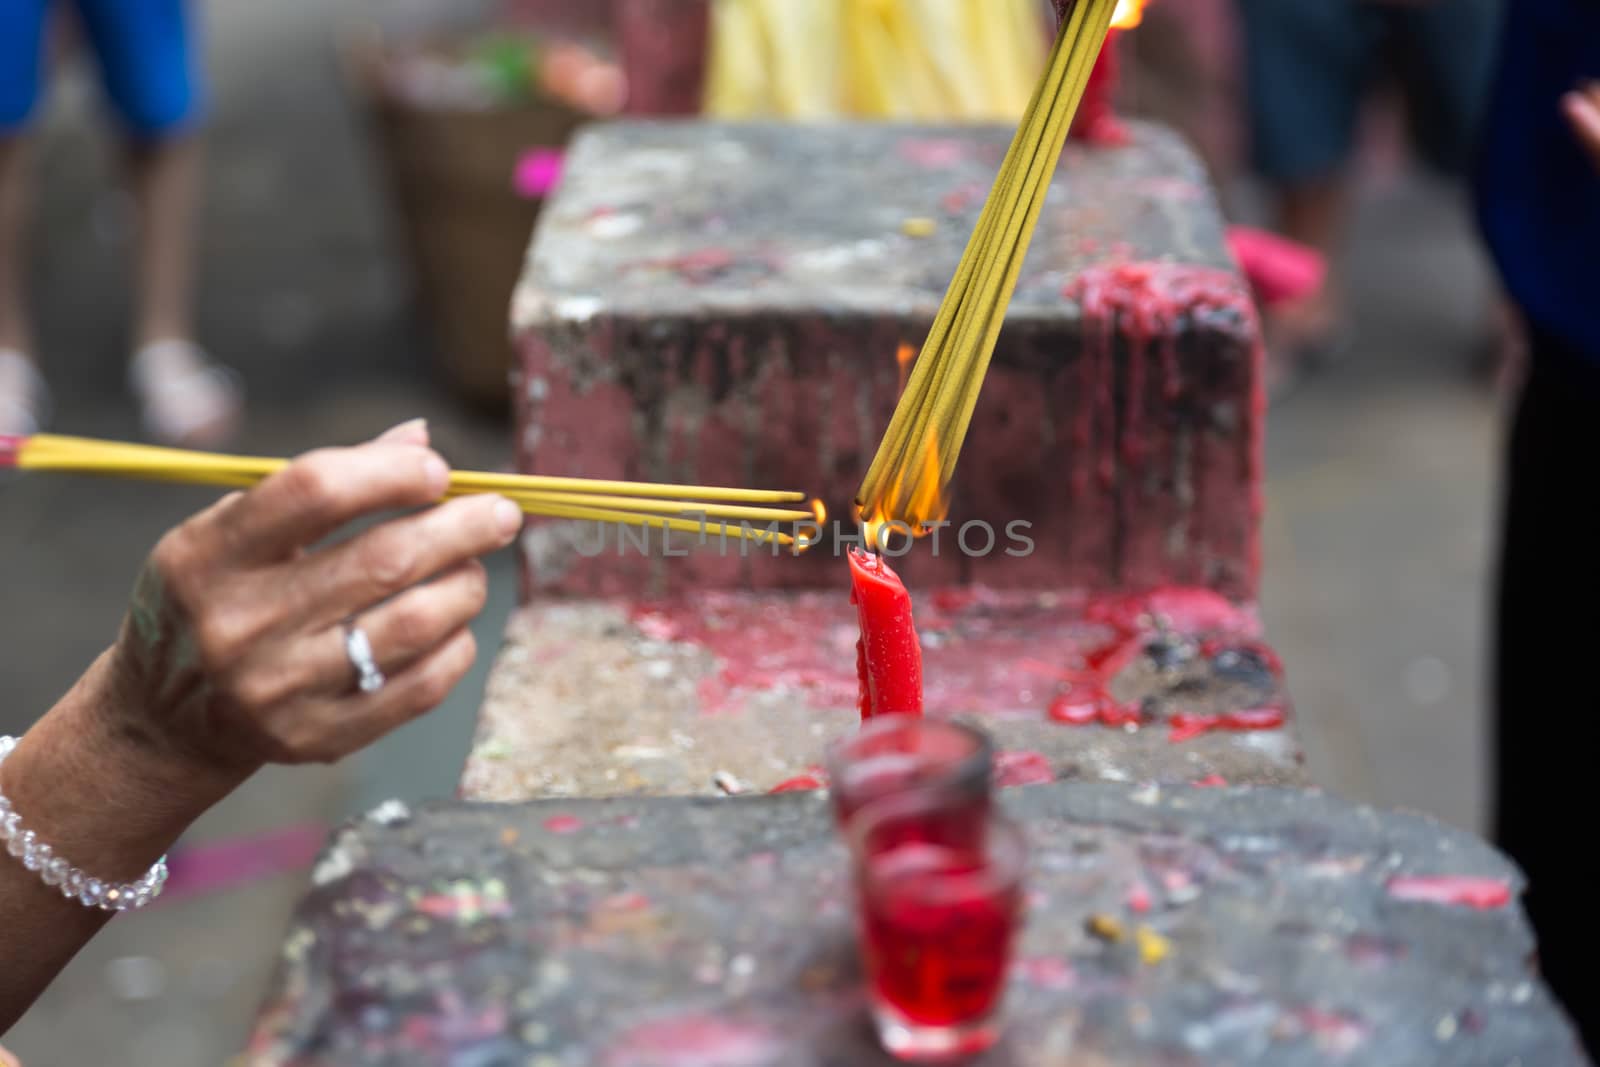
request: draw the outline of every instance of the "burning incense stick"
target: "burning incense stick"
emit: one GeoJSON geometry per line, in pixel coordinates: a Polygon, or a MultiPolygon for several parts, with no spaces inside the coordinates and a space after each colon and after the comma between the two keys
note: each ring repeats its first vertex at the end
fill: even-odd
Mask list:
{"type": "MultiPolygon", "coordinates": [[[[813,521],[814,511],[761,506],[804,501],[804,493],[453,471],[447,497],[494,492],[513,500],[526,514],[666,529],[709,536],[742,538],[794,546],[794,535],[777,530],[779,525],[813,521]]],[[[0,467],[246,489],[287,466],[286,459],[226,455],[50,435],[0,438],[0,467]]]]}
{"type": "Polygon", "coordinates": [[[891,519],[915,529],[939,517],[986,372],[1051,180],[1091,72],[1108,35],[1118,0],[1057,0],[1064,13],[1046,72],[1038,85],[878,451],[855,501],[870,532],[891,519]]]}

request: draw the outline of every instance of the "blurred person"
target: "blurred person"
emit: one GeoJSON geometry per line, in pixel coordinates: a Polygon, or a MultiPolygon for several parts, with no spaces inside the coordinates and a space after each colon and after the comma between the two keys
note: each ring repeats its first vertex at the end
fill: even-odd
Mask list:
{"type": "Polygon", "coordinates": [[[1593,0],[1514,0],[1506,23],[1502,60],[1480,164],[1479,207],[1484,233],[1508,290],[1526,321],[1530,353],[1511,432],[1497,614],[1495,839],[1529,875],[1526,908],[1539,939],[1541,970],[1575,1019],[1591,1052],[1600,1053],[1600,1003],[1591,974],[1600,928],[1583,852],[1600,698],[1585,665],[1600,643],[1600,561],[1594,539],[1595,422],[1600,416],[1600,161],[1600,91],[1590,79],[1600,79],[1600,4],[1593,0]]]}
{"type": "MultiPolygon", "coordinates": [[[[1409,105],[1410,129],[1419,155],[1430,167],[1450,177],[1468,177],[1493,64],[1500,0],[1240,0],[1255,169],[1274,187],[1278,227],[1285,236],[1316,249],[1334,265],[1349,206],[1349,174],[1366,101],[1386,65],[1397,74],[1409,105]]],[[[1331,353],[1338,343],[1343,311],[1337,270],[1332,270],[1318,294],[1272,310],[1267,320],[1276,375],[1291,375],[1331,353]]]]}
{"type": "Polygon", "coordinates": [[[486,575],[477,557],[509,545],[522,526],[516,505],[495,496],[462,497],[440,504],[450,473],[430,447],[424,423],[405,424],[364,446],[310,453],[249,492],[232,494],[164,536],[138,579],[121,634],[66,695],[7,752],[0,743],[0,812],[11,856],[0,856],[0,1036],[113,914],[92,906],[110,884],[133,882],[150,870],[191,823],[267,763],[331,762],[350,754],[441,703],[476,657],[469,624],[486,603],[486,575]],[[349,525],[400,509],[423,509],[373,526],[335,545],[326,540],[349,525]],[[69,862],[104,882],[78,881],[88,903],[61,892],[69,862]]]}
{"type": "MultiPolygon", "coordinates": [[[[230,372],[212,362],[193,341],[192,283],[193,245],[191,232],[201,164],[197,133],[201,115],[201,74],[187,0],[71,0],[83,33],[96,55],[105,92],[122,125],[130,180],[139,215],[137,314],[127,380],[139,400],[146,432],[163,442],[204,446],[220,444],[232,431],[241,409],[239,389],[230,372]]],[[[0,0],[0,434],[36,433],[48,417],[50,402],[26,309],[24,237],[28,218],[24,132],[37,107],[46,77],[46,46],[52,15],[66,5],[47,0],[0,0]]]]}

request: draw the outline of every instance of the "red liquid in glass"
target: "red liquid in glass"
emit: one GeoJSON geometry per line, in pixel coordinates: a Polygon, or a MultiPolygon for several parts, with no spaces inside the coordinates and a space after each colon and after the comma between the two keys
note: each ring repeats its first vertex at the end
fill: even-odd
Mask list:
{"type": "Polygon", "coordinates": [[[982,848],[906,842],[872,856],[864,873],[863,917],[868,975],[879,1000],[914,1026],[957,1027],[982,1021],[992,1015],[1003,990],[1011,944],[1019,912],[1020,891],[1014,880],[1002,885],[990,876],[982,848]]]}

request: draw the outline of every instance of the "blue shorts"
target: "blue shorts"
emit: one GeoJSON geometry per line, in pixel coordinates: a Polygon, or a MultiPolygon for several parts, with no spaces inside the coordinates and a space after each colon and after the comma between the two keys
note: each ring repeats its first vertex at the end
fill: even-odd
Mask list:
{"type": "MultiPolygon", "coordinates": [[[[152,139],[181,134],[199,122],[201,75],[187,0],[72,0],[86,37],[96,55],[105,92],[118,115],[133,136],[152,139]]],[[[37,104],[45,78],[46,30],[54,4],[49,0],[0,0],[0,135],[18,131],[26,125],[37,104]]]]}
{"type": "Polygon", "coordinates": [[[1442,0],[1412,5],[1364,0],[1238,0],[1244,30],[1255,163],[1268,179],[1291,182],[1329,177],[1349,162],[1365,101],[1377,75],[1386,67],[1397,73],[1410,107],[1410,129],[1425,163],[1456,177],[1470,171],[1491,84],[1501,20],[1501,0],[1442,0]]]}

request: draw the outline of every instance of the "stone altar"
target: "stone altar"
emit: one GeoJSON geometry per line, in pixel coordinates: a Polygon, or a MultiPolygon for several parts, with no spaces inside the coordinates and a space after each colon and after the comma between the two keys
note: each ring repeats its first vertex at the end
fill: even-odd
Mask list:
{"type": "MultiPolygon", "coordinates": [[[[356,1067],[861,1067],[892,1062],[872,1043],[851,929],[847,864],[820,796],[741,800],[551,801],[514,805],[452,805],[413,816],[393,806],[341,831],[321,860],[285,944],[278,981],[244,1059],[254,1067],[356,1067]]],[[[1059,784],[1009,790],[1006,805],[1026,822],[1033,847],[1029,921],[1012,970],[1006,1043],[975,1063],[1005,1067],[1425,1065],[1429,1067],[1577,1067],[1587,1062],[1531,967],[1532,939],[1513,897],[1518,875],[1484,844],[1418,816],[1376,813],[1308,791],[1059,784]]]]}
{"type": "MultiPolygon", "coordinates": [[[[1042,549],[1024,558],[921,553],[903,567],[917,601],[931,714],[972,716],[997,735],[1007,805],[1025,821],[1035,852],[1029,924],[1012,975],[1008,1043],[979,1062],[1020,1067],[1385,1064],[1575,1067],[1587,1062],[1534,970],[1516,871],[1485,845],[1423,819],[1350,806],[1305,788],[1282,672],[1254,617],[1262,417],[1258,331],[1196,161],[1169,133],[1139,126],[1129,150],[1071,149],[1047,210],[964,460],[953,521],[1027,519],[1042,549]]],[[[444,1064],[478,1067],[838,1067],[887,1063],[865,1027],[842,854],[819,796],[685,796],[760,793],[805,770],[853,720],[853,620],[832,542],[803,558],[578,551],[586,532],[547,522],[524,537],[526,605],[511,624],[461,786],[467,800],[415,815],[391,804],[338,834],[318,865],[244,1062],[261,1067],[444,1064]]],[[[521,353],[518,447],[524,470],[807,489],[840,515],[900,387],[895,351],[921,341],[1007,136],[1002,130],[620,124],[583,136],[531,253],[514,314],[521,353]]]]}

